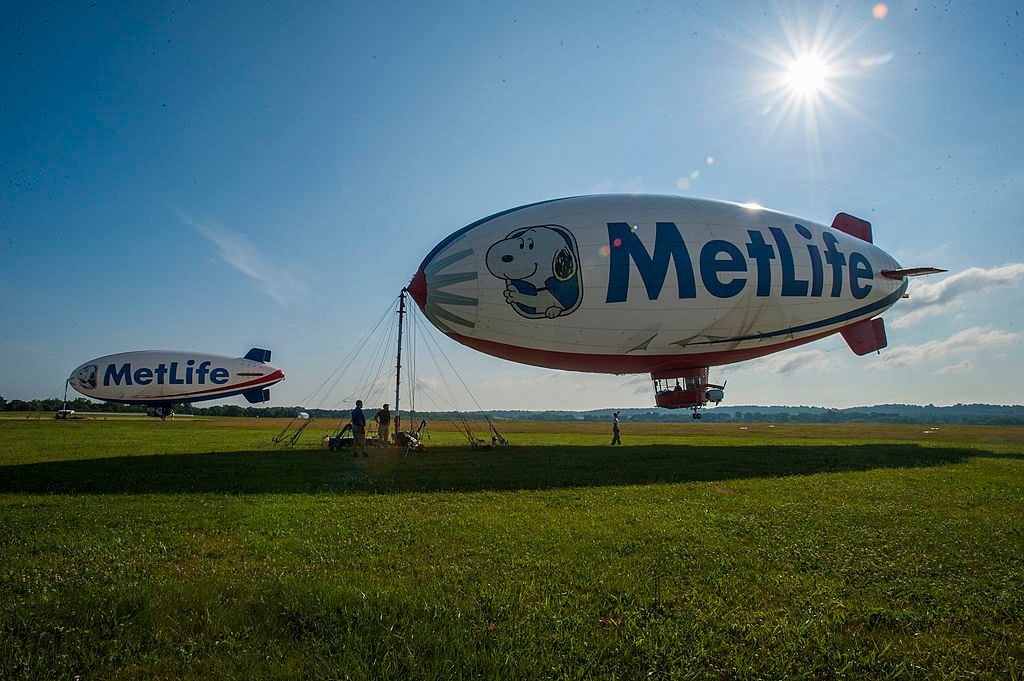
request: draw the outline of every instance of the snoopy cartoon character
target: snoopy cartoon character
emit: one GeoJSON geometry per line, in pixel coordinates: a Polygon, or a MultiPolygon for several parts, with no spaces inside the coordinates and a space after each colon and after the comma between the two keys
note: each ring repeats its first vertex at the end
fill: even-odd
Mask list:
{"type": "Polygon", "coordinates": [[[495,276],[506,281],[505,300],[521,315],[528,318],[545,318],[552,319],[570,314],[579,306],[582,296],[582,286],[579,268],[579,258],[575,238],[567,229],[558,225],[544,225],[516,229],[503,239],[490,247],[486,255],[487,268],[495,276]]]}
{"type": "Polygon", "coordinates": [[[97,384],[97,365],[88,365],[79,368],[69,379],[72,385],[78,388],[89,390],[95,389],[97,384]]]}

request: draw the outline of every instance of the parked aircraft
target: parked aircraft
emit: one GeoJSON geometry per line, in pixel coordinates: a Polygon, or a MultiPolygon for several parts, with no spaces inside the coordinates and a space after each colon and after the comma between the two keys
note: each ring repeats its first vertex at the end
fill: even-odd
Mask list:
{"type": "Polygon", "coordinates": [[[69,384],[85,396],[111,402],[149,405],[153,415],[168,416],[173,405],[221,398],[241,394],[252,404],[270,400],[270,387],[285,378],[284,371],[270,365],[271,351],[253,347],[244,357],[239,358],[217,355],[157,350],[128,352],[110,355],[88,361],[74,370],[68,380],[69,384]]]}
{"type": "Polygon", "coordinates": [[[893,257],[873,244],[871,223],[840,212],[829,226],[749,204],[656,195],[598,195],[554,199],[510,209],[476,221],[443,239],[424,259],[407,289],[433,324],[456,341],[488,354],[526,364],[566,370],[618,374],[651,373],[658,407],[693,408],[696,419],[705,403],[722,401],[725,386],[708,383],[709,367],[753,359],[839,333],[859,356],[886,347],[885,328],[879,316],[907,294],[908,277],[944,271],[933,268],[902,269],[893,257]]]}

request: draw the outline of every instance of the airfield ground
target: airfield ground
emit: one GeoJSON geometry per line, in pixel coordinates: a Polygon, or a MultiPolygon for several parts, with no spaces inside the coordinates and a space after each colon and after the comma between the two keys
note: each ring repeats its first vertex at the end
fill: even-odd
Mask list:
{"type": "Polygon", "coordinates": [[[1022,678],[1024,667],[1024,428],[845,425],[624,424],[624,447],[610,448],[608,426],[588,424],[502,424],[515,447],[490,451],[469,451],[451,430],[435,423],[427,453],[374,452],[365,460],[316,448],[328,424],[314,423],[297,449],[282,450],[269,443],[284,422],[259,419],[153,419],[116,417],[60,422],[0,418],[0,678],[539,678],[1022,678]]]}

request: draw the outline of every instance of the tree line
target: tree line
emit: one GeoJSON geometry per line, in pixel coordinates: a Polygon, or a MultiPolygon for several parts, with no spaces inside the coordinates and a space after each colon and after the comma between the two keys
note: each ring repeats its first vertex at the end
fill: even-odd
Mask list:
{"type": "MultiPolygon", "coordinates": [[[[898,405],[870,408],[827,409],[794,407],[744,408],[717,408],[703,410],[703,422],[732,423],[858,423],[1000,425],[1024,425],[1024,407],[992,405],[958,405],[946,407],[898,405]]],[[[350,409],[311,409],[295,406],[263,406],[215,405],[202,407],[180,405],[175,408],[176,413],[216,417],[294,418],[303,412],[314,418],[331,419],[348,419],[350,409]]],[[[478,421],[488,417],[496,421],[565,421],[600,422],[610,421],[610,409],[590,412],[554,411],[515,411],[478,412],[418,412],[412,418],[429,420],[468,419],[478,421]]],[[[646,422],[687,422],[692,419],[689,410],[623,409],[620,416],[623,421],[646,422]]],[[[123,413],[146,414],[149,408],[145,406],[95,402],[82,397],[67,402],[67,408],[84,413],[123,413]]],[[[62,399],[6,400],[0,395],[0,411],[15,412],[55,412],[65,406],[62,399]]],[[[377,408],[367,407],[363,410],[371,417],[377,408]]]]}

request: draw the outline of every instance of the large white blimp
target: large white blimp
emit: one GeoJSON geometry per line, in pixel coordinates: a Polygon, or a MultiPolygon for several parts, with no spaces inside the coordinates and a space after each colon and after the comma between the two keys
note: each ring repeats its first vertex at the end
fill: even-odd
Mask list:
{"type": "Polygon", "coordinates": [[[251,404],[270,400],[269,387],[286,378],[282,370],[270,365],[271,351],[254,347],[244,357],[236,358],[218,355],[156,350],[119,353],[91,360],[76,368],[69,378],[70,385],[85,396],[105,401],[153,406],[163,415],[175,404],[217,399],[242,394],[251,404]]]}
{"type": "Polygon", "coordinates": [[[503,211],[466,226],[441,241],[425,258],[407,289],[433,324],[456,341],[494,356],[542,367],[601,373],[651,373],[660,407],[696,407],[722,398],[721,387],[707,383],[709,367],[756,358],[840,332],[858,355],[886,347],[886,336],[879,315],[905,296],[909,276],[936,271],[930,268],[902,269],[895,259],[873,244],[870,223],[840,212],[829,226],[752,205],[669,196],[639,195],[600,195],[555,199],[503,211]],[[662,382],[677,378],[676,387],[662,382]]]}

